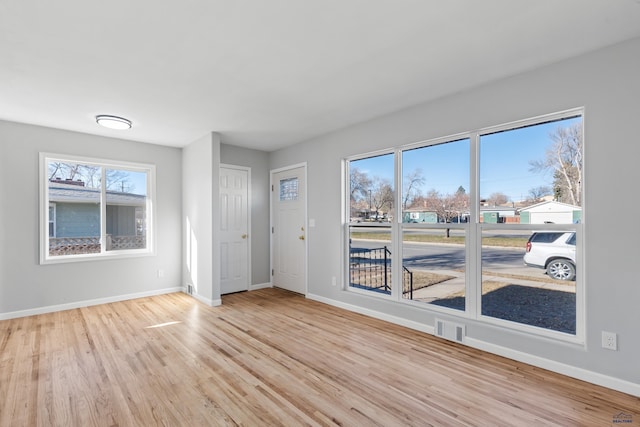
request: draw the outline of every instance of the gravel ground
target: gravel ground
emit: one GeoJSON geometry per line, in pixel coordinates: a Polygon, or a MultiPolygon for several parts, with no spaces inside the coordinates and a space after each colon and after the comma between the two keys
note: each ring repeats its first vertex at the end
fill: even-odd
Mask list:
{"type": "MultiPolygon", "coordinates": [[[[575,334],[576,324],[576,310],[575,293],[511,284],[491,291],[482,296],[482,314],[488,316],[567,333],[575,334]]],[[[453,297],[434,300],[432,304],[463,310],[465,302],[464,297],[453,297]]]]}

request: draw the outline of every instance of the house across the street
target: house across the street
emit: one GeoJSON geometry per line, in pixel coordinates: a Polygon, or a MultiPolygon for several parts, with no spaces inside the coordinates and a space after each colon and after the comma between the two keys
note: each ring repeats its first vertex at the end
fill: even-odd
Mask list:
{"type": "Polygon", "coordinates": [[[525,224],[568,224],[581,223],[582,207],[555,201],[546,201],[520,209],[520,223],[525,224]]]}

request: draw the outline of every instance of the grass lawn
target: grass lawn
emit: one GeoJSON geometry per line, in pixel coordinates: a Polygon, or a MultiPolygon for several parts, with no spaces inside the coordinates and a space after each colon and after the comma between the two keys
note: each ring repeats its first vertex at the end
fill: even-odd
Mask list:
{"type": "MultiPolygon", "coordinates": [[[[457,236],[453,235],[447,238],[443,229],[441,234],[424,234],[420,233],[412,234],[406,234],[402,237],[404,242],[439,243],[455,244],[464,245],[466,239],[462,236],[457,236]]],[[[524,248],[528,238],[518,237],[485,237],[483,240],[483,246],[513,247],[518,248],[524,248]]],[[[391,232],[360,232],[354,231],[351,234],[351,239],[391,241],[391,232]]]]}
{"type": "MultiPolygon", "coordinates": [[[[417,270],[413,271],[413,289],[414,291],[419,289],[440,283],[444,282],[453,278],[452,276],[417,270]]],[[[408,285],[406,285],[404,291],[405,293],[410,291],[408,285]]]]}
{"type": "MultiPolygon", "coordinates": [[[[566,286],[566,292],[571,292],[575,293],[575,282],[555,280],[548,277],[535,277],[513,274],[484,271],[483,275],[488,277],[490,276],[524,280],[532,282],[545,283],[551,283],[566,286]]],[[[453,276],[418,270],[413,270],[414,290],[440,283],[453,278],[453,276]]],[[[484,279],[482,290],[484,294],[504,286],[510,285],[509,282],[489,280],[484,279]]],[[[448,295],[452,297],[463,296],[464,292],[448,295]]]]}

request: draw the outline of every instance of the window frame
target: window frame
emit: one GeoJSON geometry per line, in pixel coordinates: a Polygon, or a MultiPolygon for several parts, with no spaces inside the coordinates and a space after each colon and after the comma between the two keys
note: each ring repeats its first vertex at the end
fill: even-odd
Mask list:
{"type": "MultiPolygon", "coordinates": [[[[156,229],[155,225],[156,215],[156,166],[152,164],[141,163],[74,155],[39,152],[39,219],[40,265],[89,261],[138,257],[156,255],[156,229]],[[104,178],[107,169],[112,169],[146,173],[146,202],[145,206],[146,214],[146,241],[145,248],[136,249],[106,250],[106,194],[107,190],[104,179],[101,180],[100,193],[100,253],[94,253],[50,256],[49,249],[50,238],[49,233],[49,207],[52,202],[49,201],[48,164],[53,161],[67,163],[75,163],[100,167],[104,178]]],[[[57,211],[54,220],[57,221],[57,211]]],[[[58,234],[54,230],[54,235],[58,234]]]]}
{"type": "MultiPolygon", "coordinates": [[[[350,162],[370,158],[389,155],[393,155],[394,178],[393,182],[394,188],[394,216],[397,220],[398,202],[397,180],[398,164],[397,148],[374,151],[359,155],[351,156],[343,159],[344,183],[343,212],[343,229],[344,241],[343,248],[345,264],[342,289],[362,295],[370,295],[374,294],[373,292],[355,287],[350,286],[350,234],[351,226],[358,228],[378,228],[390,230],[392,254],[397,252],[397,237],[399,228],[396,220],[390,222],[385,224],[375,222],[364,224],[351,221],[350,194],[350,162]]],[[[390,294],[376,293],[375,297],[393,301],[397,300],[399,286],[395,285],[400,283],[401,271],[395,267],[395,263],[392,262],[391,277],[391,281],[392,285],[390,294]]]]}
{"type": "Polygon", "coordinates": [[[585,163],[582,164],[582,179],[581,194],[582,218],[579,224],[491,224],[480,222],[480,136],[576,117],[581,117],[583,141],[582,155],[584,159],[584,133],[586,117],[585,108],[579,107],[558,112],[505,123],[465,132],[402,145],[391,148],[350,156],[343,158],[343,195],[342,199],[343,211],[343,281],[342,290],[403,304],[437,314],[442,313],[450,316],[474,321],[507,329],[579,345],[585,346],[585,296],[584,233],[586,216],[585,183],[585,163]],[[395,217],[391,224],[392,272],[392,283],[401,284],[402,237],[404,228],[456,228],[465,230],[465,254],[466,258],[465,279],[465,311],[420,302],[403,298],[398,286],[393,286],[391,295],[384,295],[350,286],[349,245],[351,227],[361,227],[365,225],[352,222],[350,216],[350,162],[390,153],[394,154],[395,217]],[[484,231],[513,229],[542,230],[562,230],[575,232],[576,240],[576,263],[577,277],[575,282],[576,330],[573,334],[482,315],[482,237],[484,231]],[[402,155],[404,151],[460,140],[467,138],[470,142],[470,181],[469,222],[461,224],[419,224],[402,222],[402,192],[398,190],[402,188],[403,171],[402,166],[402,155]]]}
{"type": "Polygon", "coordinates": [[[57,207],[55,202],[49,202],[49,211],[46,213],[49,215],[47,223],[48,223],[48,227],[52,227],[48,231],[49,238],[53,237],[54,239],[57,235],[56,230],[57,207]],[[53,220],[51,217],[48,213],[53,212],[53,220]]]}
{"type": "MultiPolygon", "coordinates": [[[[470,281],[471,275],[474,269],[470,252],[472,248],[468,242],[472,235],[473,221],[473,207],[477,200],[475,192],[474,165],[475,158],[472,154],[474,150],[472,133],[461,133],[404,145],[397,148],[396,151],[400,166],[397,175],[398,183],[402,185],[405,172],[402,166],[403,152],[427,147],[431,147],[465,140],[469,140],[469,185],[470,189],[469,202],[469,220],[464,223],[410,223],[405,223],[399,218],[398,254],[403,256],[404,244],[403,238],[405,229],[446,230],[463,230],[465,239],[465,246],[464,250],[465,262],[464,276],[465,280],[465,310],[458,310],[404,298],[400,295],[400,302],[416,307],[426,307],[435,313],[450,314],[465,317],[474,317],[470,314],[474,309],[470,302],[468,295],[471,290],[470,281]]],[[[398,206],[398,215],[402,214],[402,206],[398,206]]],[[[398,194],[399,202],[402,198],[402,194],[398,194]]]]}

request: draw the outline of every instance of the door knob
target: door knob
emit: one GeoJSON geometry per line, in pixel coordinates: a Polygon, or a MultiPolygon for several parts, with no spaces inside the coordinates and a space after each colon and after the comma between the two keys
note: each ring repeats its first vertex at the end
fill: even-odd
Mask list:
{"type": "Polygon", "coordinates": [[[299,240],[305,240],[305,236],[304,235],[300,235],[299,238],[299,240]]]}
{"type": "Polygon", "coordinates": [[[244,239],[245,239],[249,236],[246,234],[242,234],[241,238],[244,239]]]}

